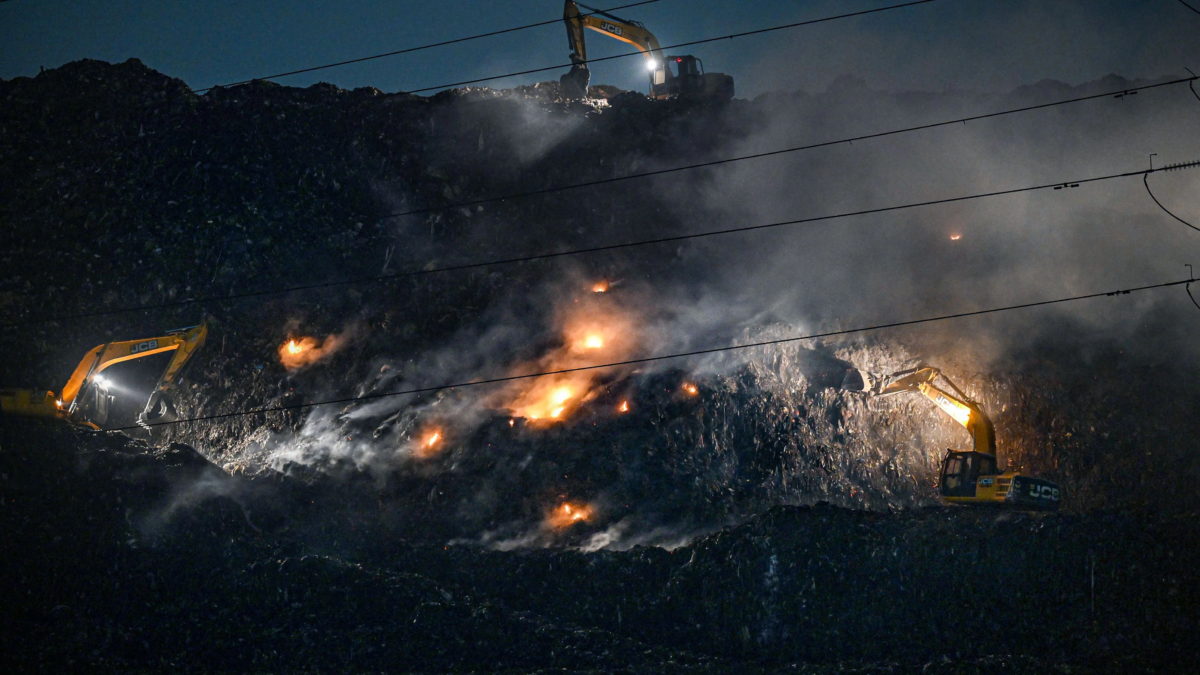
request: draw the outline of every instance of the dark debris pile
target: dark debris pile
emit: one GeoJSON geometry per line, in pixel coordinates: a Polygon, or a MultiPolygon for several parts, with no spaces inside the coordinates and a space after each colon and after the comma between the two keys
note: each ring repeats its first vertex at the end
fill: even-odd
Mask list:
{"type": "Polygon", "coordinates": [[[350,517],[337,528],[317,526],[338,520],[336,502],[323,500],[320,514],[304,505],[315,495],[285,481],[230,477],[181,444],[157,450],[131,440],[8,423],[0,439],[0,519],[9,538],[0,571],[12,592],[5,603],[1,650],[10,666],[22,669],[319,670],[603,670],[727,672],[732,667],[773,669],[799,663],[816,672],[839,670],[959,672],[959,668],[1061,668],[1074,672],[1127,667],[1172,669],[1185,663],[1196,622],[1198,535],[1193,518],[1121,514],[1039,515],[934,508],[893,515],[828,507],[776,507],[757,518],[670,551],[658,547],[590,553],[559,549],[500,552],[469,546],[436,546],[397,539],[376,522],[350,517]]]}
{"type": "MultiPolygon", "coordinates": [[[[1182,669],[1197,625],[1197,435],[1192,378],[1105,346],[1034,347],[1003,375],[978,373],[969,392],[993,412],[1010,463],[1071,485],[1066,513],[1040,515],[930,508],[936,460],[925,443],[960,444],[959,430],[912,401],[890,400],[870,408],[801,373],[802,349],[700,379],[695,401],[678,396],[681,370],[619,375],[572,424],[535,434],[492,412],[436,461],[379,472],[341,461],[255,466],[248,449],[300,433],[308,417],[296,411],[160,431],[152,443],[5,420],[0,434],[0,518],[7,541],[0,574],[11,594],[0,613],[2,660],[21,670],[494,671],[910,671],[1182,669]],[[548,504],[565,495],[598,499],[602,517],[551,536],[528,536],[548,504]],[[661,527],[687,545],[598,550],[623,532],[661,527]],[[617,424],[607,411],[628,395],[635,411],[617,424]]],[[[270,295],[239,303],[209,302],[62,325],[36,322],[45,317],[442,266],[614,239],[678,234],[696,228],[672,208],[706,183],[636,181],[581,201],[568,195],[441,210],[449,204],[709,159],[765,116],[759,104],[735,100],[726,108],[655,103],[624,93],[603,110],[555,101],[547,88],[453,91],[428,98],[318,85],[300,90],[262,82],[201,95],[135,61],[117,65],[86,61],[0,84],[0,309],[4,322],[32,322],[1,335],[0,385],[58,387],[86,346],[210,319],[211,340],[193,363],[177,401],[183,410],[211,414],[368,392],[407,381],[393,375],[502,306],[538,331],[546,279],[565,271],[538,265],[312,291],[300,303],[270,295]],[[273,355],[294,324],[318,336],[351,329],[356,337],[321,369],[288,374],[273,355]]],[[[411,419],[351,418],[349,408],[331,412],[330,440],[362,438],[392,450],[407,442],[411,419]]],[[[636,250],[592,258],[590,270],[614,279],[682,257],[678,250],[636,250]]],[[[889,361],[868,343],[839,355],[871,367],[889,361]]],[[[417,399],[424,411],[453,406],[457,393],[417,399]]]]}

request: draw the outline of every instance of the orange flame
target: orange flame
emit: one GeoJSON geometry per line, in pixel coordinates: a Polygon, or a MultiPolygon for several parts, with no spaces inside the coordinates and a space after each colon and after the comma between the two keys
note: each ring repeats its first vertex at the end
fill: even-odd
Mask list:
{"type": "Polygon", "coordinates": [[[412,455],[420,459],[426,459],[437,455],[441,450],[441,446],[444,440],[443,431],[438,428],[431,428],[423,433],[419,442],[413,448],[412,455]]]}
{"type": "Polygon", "coordinates": [[[606,293],[609,289],[609,282],[606,280],[601,280],[592,285],[592,292],[599,294],[606,293]]]}
{"type": "Polygon", "coordinates": [[[962,235],[959,233],[954,233],[950,234],[949,239],[953,241],[957,241],[961,239],[962,235]]]}
{"type": "Polygon", "coordinates": [[[545,524],[554,529],[564,529],[580,522],[586,522],[593,517],[593,509],[591,505],[568,502],[564,502],[553,510],[546,516],[545,524]]]}
{"type": "Polygon", "coordinates": [[[685,382],[682,386],[683,391],[689,395],[694,396],[698,395],[699,391],[697,386],[690,382],[685,382]]]}
{"type": "Polygon", "coordinates": [[[618,412],[623,413],[627,413],[630,409],[629,402],[626,400],[622,400],[620,404],[619,404],[617,408],[618,412]]]}
{"type": "MultiPolygon", "coordinates": [[[[583,299],[568,306],[560,314],[562,344],[534,362],[525,364],[518,369],[527,372],[532,370],[553,371],[568,370],[608,360],[620,360],[629,355],[636,345],[634,316],[616,310],[607,299],[583,299]]],[[[512,416],[525,418],[539,425],[553,424],[567,419],[573,412],[596,396],[595,383],[600,373],[584,370],[516,382],[496,396],[490,405],[508,410],[512,416]]]]}
{"type": "Polygon", "coordinates": [[[549,423],[562,419],[565,413],[579,402],[577,391],[581,388],[576,385],[574,378],[565,377],[563,378],[551,378],[535,383],[513,402],[512,406],[517,415],[533,421],[549,423]]]}
{"type": "Polygon", "coordinates": [[[334,334],[328,336],[319,342],[315,337],[303,336],[296,338],[290,338],[279,346],[278,353],[281,364],[288,370],[293,372],[313,364],[326,358],[341,348],[344,342],[342,336],[334,334]]]}

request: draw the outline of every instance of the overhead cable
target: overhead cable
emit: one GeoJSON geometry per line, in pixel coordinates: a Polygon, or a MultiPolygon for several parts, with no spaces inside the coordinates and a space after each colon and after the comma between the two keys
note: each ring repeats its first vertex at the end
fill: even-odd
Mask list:
{"type": "Polygon", "coordinates": [[[787,220],[587,247],[561,250],[522,256],[415,269],[388,274],[291,286],[285,288],[246,292],[200,298],[178,300],[132,307],[48,316],[1,324],[4,329],[42,323],[108,315],[143,310],[172,308],[204,303],[219,303],[335,287],[385,282],[440,273],[455,272],[630,248],[747,232],[925,207],[1042,190],[1059,190],[1079,187],[1080,185],[1200,166],[1200,160],[1150,169],[1119,173],[964,195],[787,220]]]}
{"type": "Polygon", "coordinates": [[[1199,228],[1175,214],[1164,206],[1156,197],[1153,193],[1148,183],[1148,174],[1143,176],[1143,182],[1147,193],[1156,205],[1165,213],[1181,223],[1195,231],[1200,232],[1199,228]]]}
{"type": "MultiPolygon", "coordinates": [[[[808,334],[742,344],[728,345],[684,352],[655,355],[612,362],[561,369],[417,387],[403,390],[374,393],[342,398],[263,407],[254,409],[192,417],[183,419],[147,423],[149,427],[171,426],[194,422],[212,421],[268,413],[301,410],[330,405],[346,404],[372,400],[509,382],[555,375],[635,365],[765,347],[873,331],[885,330],[936,322],[1052,305],[1110,296],[1118,296],[1192,283],[1194,279],[1189,278],[1180,280],[1107,291],[953,313],[808,334]]],[[[110,432],[128,431],[145,428],[139,425],[104,430],[110,432]]]]}
{"type": "MultiPolygon", "coordinates": [[[[219,87],[232,87],[251,83],[255,81],[270,80],[373,60],[470,41],[562,22],[561,17],[549,20],[458,38],[367,56],[314,66],[223,84],[192,90],[197,95],[219,87]]],[[[580,14],[584,16],[659,2],[661,0],[643,0],[614,7],[604,10],[596,10],[580,14]]]]}

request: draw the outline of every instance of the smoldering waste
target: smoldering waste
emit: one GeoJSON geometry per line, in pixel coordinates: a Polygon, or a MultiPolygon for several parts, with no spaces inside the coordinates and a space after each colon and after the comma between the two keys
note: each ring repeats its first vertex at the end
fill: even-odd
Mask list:
{"type": "MultiPolygon", "coordinates": [[[[946,334],[821,341],[689,361],[631,365],[550,381],[396,396],[387,392],[665,353],[804,334],[821,316],[818,293],[781,293],[753,309],[732,291],[743,267],[721,264],[723,246],[702,244],[458,274],[404,276],[386,283],[334,287],[240,303],[206,303],[212,331],[177,396],[179,409],[207,415],[344,397],[366,401],[173,427],[143,441],[4,419],[0,450],[0,514],[12,541],[0,567],[14,593],[4,611],[3,658],[19,668],[433,670],[731,670],[741,668],[890,669],[1175,667],[1196,624],[1195,452],[1183,441],[1200,431],[1189,402],[1195,363],[1130,346],[1129,333],[1098,333],[1073,314],[1056,315],[989,349],[953,348],[946,334]],[[994,416],[1007,462],[1070,486],[1068,507],[1057,515],[951,510],[935,506],[934,478],[944,448],[964,446],[962,430],[919,399],[865,400],[839,386],[851,366],[885,373],[935,358],[994,416]]],[[[6,232],[0,306],[13,321],[117,307],[445,266],[567,246],[690,232],[727,216],[711,197],[715,176],[441,210],[443,205],[714,158],[759,141],[789,107],[820,108],[817,94],[707,107],[614,96],[607,107],[558,103],[547,86],[512,91],[466,90],[426,98],[323,86],[295,89],[262,83],[200,95],[137,63],[82,62],[1,84],[0,208],[6,232]]],[[[83,347],[196,321],[197,307],[118,315],[74,328],[39,323],[0,336],[5,353],[28,355],[0,362],[1,382],[34,385],[71,368],[83,347]]],[[[1170,342],[1181,324],[1165,305],[1143,308],[1142,329],[1170,342]]],[[[888,95],[831,90],[825,99],[888,95]]],[[[1037,101],[1037,87],[1010,94],[1012,100],[1037,101]]]]}

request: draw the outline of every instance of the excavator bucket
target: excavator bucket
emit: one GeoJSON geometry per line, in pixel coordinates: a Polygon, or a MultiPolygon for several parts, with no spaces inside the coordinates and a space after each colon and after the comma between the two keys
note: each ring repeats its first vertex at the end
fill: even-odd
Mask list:
{"type": "Polygon", "coordinates": [[[590,81],[590,72],[585,65],[575,64],[570,71],[560,77],[560,95],[565,100],[581,100],[587,97],[589,81],[590,81]]]}
{"type": "Polygon", "coordinates": [[[839,389],[854,392],[871,393],[875,380],[871,374],[856,368],[847,368],[839,389]]]}

